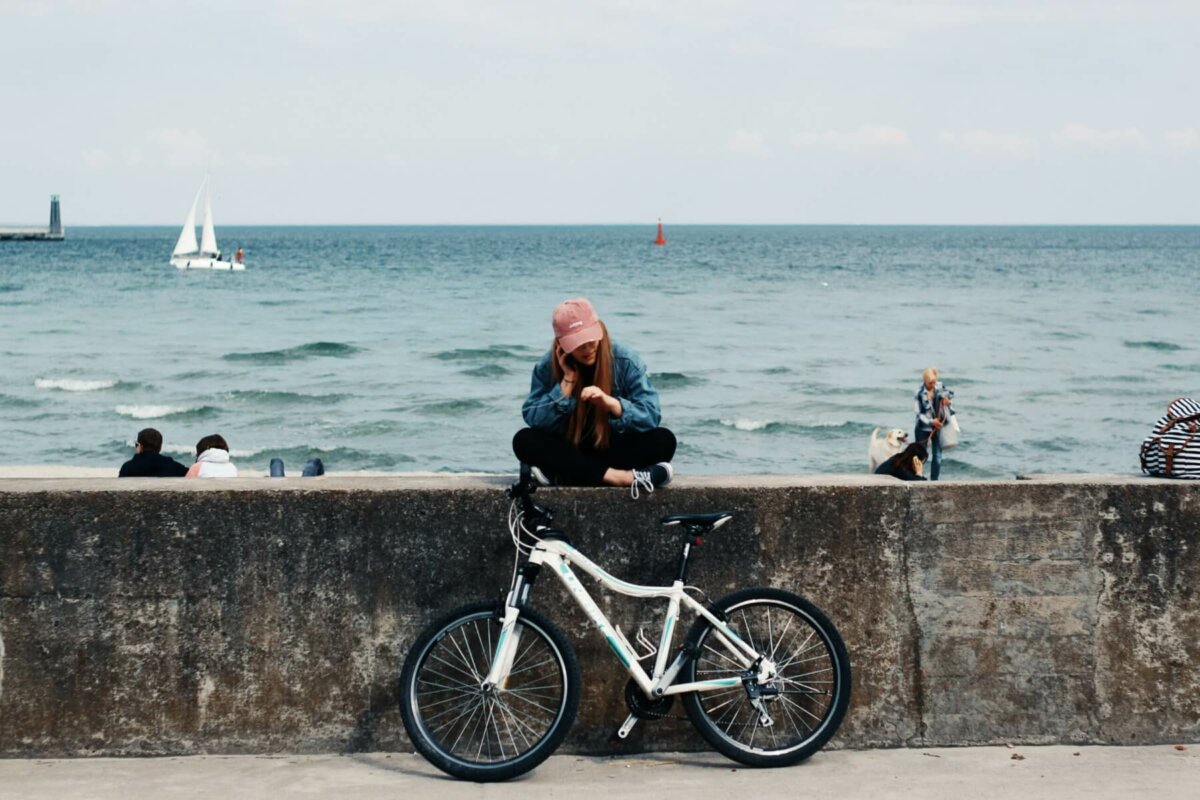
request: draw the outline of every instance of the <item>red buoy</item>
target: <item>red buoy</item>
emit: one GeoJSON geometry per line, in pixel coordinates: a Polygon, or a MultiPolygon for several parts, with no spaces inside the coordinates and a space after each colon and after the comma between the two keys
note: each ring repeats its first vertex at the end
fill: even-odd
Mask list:
{"type": "Polygon", "coordinates": [[[653,244],[661,246],[666,245],[666,240],[664,236],[662,223],[660,218],[658,222],[657,232],[657,236],[653,243],[653,244]]]}

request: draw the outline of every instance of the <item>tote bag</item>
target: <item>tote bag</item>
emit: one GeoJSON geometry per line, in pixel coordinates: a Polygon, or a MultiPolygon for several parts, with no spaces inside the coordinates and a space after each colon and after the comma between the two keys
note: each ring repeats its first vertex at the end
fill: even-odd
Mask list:
{"type": "Polygon", "coordinates": [[[951,412],[949,422],[941,428],[939,437],[942,449],[950,449],[956,447],[959,442],[960,427],[955,414],[951,412]]]}

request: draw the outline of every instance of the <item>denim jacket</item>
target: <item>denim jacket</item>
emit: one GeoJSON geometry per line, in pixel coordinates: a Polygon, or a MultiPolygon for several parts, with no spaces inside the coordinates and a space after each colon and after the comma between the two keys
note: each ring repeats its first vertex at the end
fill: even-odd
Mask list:
{"type": "MultiPolygon", "coordinates": [[[[944,398],[953,401],[954,392],[944,387],[941,382],[936,382],[934,390],[934,396],[932,404],[923,382],[915,394],[914,411],[917,415],[915,425],[916,432],[915,439],[920,440],[927,437],[934,427],[932,423],[944,398]]],[[[953,413],[952,409],[947,413],[953,413]]]]}
{"type": "MultiPolygon", "coordinates": [[[[659,426],[661,415],[658,394],[649,380],[645,364],[635,352],[614,341],[612,345],[613,355],[613,389],[611,393],[622,405],[621,417],[610,417],[611,430],[618,434],[636,431],[648,431],[659,426]]],[[[562,394],[560,383],[554,380],[551,360],[554,352],[548,351],[533,369],[530,392],[523,404],[522,411],[526,424],[533,428],[559,434],[565,430],[567,418],[575,410],[576,398],[562,394]]]]}

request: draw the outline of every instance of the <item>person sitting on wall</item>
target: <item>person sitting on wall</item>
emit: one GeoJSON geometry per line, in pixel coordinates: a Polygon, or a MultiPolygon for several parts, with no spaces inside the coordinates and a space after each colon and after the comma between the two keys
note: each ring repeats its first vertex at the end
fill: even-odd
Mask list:
{"type": "Polygon", "coordinates": [[[191,478],[236,478],[239,472],[230,459],[229,447],[225,440],[219,434],[213,434],[202,438],[196,445],[196,461],[188,471],[186,477],[191,478]]]}
{"type": "Polygon", "coordinates": [[[119,477],[184,477],[189,470],[186,466],[161,453],[163,439],[161,433],[153,428],[145,428],[137,434],[134,457],[123,464],[119,471],[119,477]]]}
{"type": "Polygon", "coordinates": [[[671,460],[677,448],[673,432],[660,426],[661,414],[658,394],[649,379],[645,365],[635,351],[613,341],[589,300],[576,297],[558,304],[551,317],[555,340],[533,369],[530,392],[523,405],[522,412],[528,427],[518,431],[513,440],[513,451],[521,463],[530,465],[538,482],[582,486],[629,486],[633,497],[669,483],[673,475],[671,460]]]}
{"type": "Polygon", "coordinates": [[[882,475],[889,475],[905,481],[922,481],[927,480],[923,475],[923,463],[928,459],[928,450],[924,445],[915,442],[909,444],[904,450],[881,463],[875,470],[875,474],[882,475]]]}

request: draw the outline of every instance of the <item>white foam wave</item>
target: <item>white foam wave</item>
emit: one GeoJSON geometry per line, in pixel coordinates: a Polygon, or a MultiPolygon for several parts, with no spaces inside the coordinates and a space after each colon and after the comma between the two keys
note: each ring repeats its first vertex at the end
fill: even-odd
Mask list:
{"type": "Polygon", "coordinates": [[[116,413],[136,419],[152,419],[189,411],[194,409],[186,407],[159,405],[119,405],[115,407],[116,413]]]}
{"type": "Polygon", "coordinates": [[[91,380],[69,379],[49,379],[39,378],[34,381],[35,388],[46,389],[54,389],[73,392],[87,392],[112,388],[117,385],[117,380],[91,380]]]}
{"type": "Polygon", "coordinates": [[[722,425],[744,431],[754,431],[763,429],[770,425],[771,421],[765,421],[742,418],[732,419],[723,419],[719,420],[722,425]]]}

